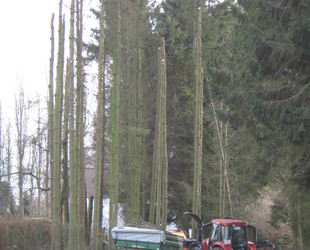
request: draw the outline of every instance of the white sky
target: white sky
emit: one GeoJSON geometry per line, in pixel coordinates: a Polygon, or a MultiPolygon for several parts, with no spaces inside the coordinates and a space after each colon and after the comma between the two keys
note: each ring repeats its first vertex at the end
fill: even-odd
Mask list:
{"type": "MultiPolygon", "coordinates": [[[[50,34],[51,32],[50,25],[52,13],[55,13],[54,28],[55,36],[57,36],[58,30],[58,16],[59,0],[1,0],[0,7],[0,100],[2,105],[3,119],[9,116],[13,117],[14,111],[14,97],[20,83],[24,86],[26,96],[30,98],[39,94],[41,97],[47,94],[50,51],[50,34]]],[[[70,0],[64,0],[63,12],[66,13],[66,21],[69,21],[69,12],[70,0]]],[[[99,1],[85,0],[84,5],[85,9],[89,9],[91,3],[98,5],[99,1]]],[[[69,31],[69,24],[66,27],[67,36],[69,31]]],[[[55,37],[55,46],[57,46],[57,40],[55,37]]],[[[56,64],[56,53],[55,60],[54,64],[56,64]]]]}

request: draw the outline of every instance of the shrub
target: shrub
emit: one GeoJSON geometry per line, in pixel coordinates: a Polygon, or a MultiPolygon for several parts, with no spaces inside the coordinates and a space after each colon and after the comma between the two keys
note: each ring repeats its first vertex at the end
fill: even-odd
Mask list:
{"type": "Polygon", "coordinates": [[[28,219],[8,218],[10,219],[0,220],[0,249],[9,250],[13,249],[24,250],[47,250],[51,248],[51,221],[47,219],[42,218],[34,219],[28,219]]]}

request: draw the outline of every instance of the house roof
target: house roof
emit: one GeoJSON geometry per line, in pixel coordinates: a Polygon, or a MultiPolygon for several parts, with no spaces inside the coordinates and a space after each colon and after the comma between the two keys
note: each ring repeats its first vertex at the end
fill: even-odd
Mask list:
{"type": "Polygon", "coordinates": [[[86,197],[95,196],[95,187],[94,189],[95,183],[96,170],[95,168],[91,168],[87,167],[89,168],[85,168],[85,173],[86,191],[86,197]]]}

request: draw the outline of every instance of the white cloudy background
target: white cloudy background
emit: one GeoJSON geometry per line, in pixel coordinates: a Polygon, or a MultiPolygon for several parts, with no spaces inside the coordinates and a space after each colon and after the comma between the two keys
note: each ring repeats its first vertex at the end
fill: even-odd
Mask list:
{"type": "MultiPolygon", "coordinates": [[[[22,84],[27,98],[33,98],[38,95],[42,97],[47,95],[50,49],[50,35],[51,31],[50,26],[52,13],[55,13],[54,29],[56,37],[58,30],[58,16],[59,0],[2,0],[0,3],[0,90],[0,97],[3,119],[6,120],[9,116],[12,121],[14,114],[14,97],[19,85],[22,84]]],[[[86,25],[90,14],[86,12],[92,7],[99,5],[99,0],[84,0],[85,15],[84,19],[86,25]]],[[[66,14],[66,22],[69,22],[69,17],[70,0],[64,0],[63,12],[66,14]]],[[[84,34],[89,34],[89,27],[85,26],[84,34]]],[[[67,33],[70,25],[66,25],[67,33]]],[[[55,46],[57,46],[57,41],[55,38],[55,46]]],[[[94,24],[94,20],[89,21],[94,24]]],[[[88,36],[83,39],[87,40],[88,36]]]]}

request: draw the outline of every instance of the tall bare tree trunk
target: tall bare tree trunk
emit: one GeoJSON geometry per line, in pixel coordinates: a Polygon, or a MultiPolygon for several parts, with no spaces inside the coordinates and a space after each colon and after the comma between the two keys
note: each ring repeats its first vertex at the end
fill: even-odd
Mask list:
{"type": "Polygon", "coordinates": [[[43,151],[42,153],[43,145],[43,132],[41,128],[41,117],[40,104],[40,100],[38,100],[38,127],[37,132],[38,150],[39,151],[38,154],[39,154],[38,159],[37,175],[38,179],[37,180],[38,192],[37,211],[37,215],[40,216],[41,214],[41,180],[43,160],[43,151]]]}
{"type": "Polygon", "coordinates": [[[161,47],[159,47],[158,50],[158,88],[159,93],[158,106],[158,111],[157,109],[158,114],[156,114],[158,117],[158,124],[157,133],[158,137],[154,139],[157,141],[156,145],[157,145],[155,153],[156,157],[156,167],[155,171],[157,172],[156,189],[156,212],[155,223],[158,228],[160,227],[161,219],[161,205],[162,199],[161,201],[162,193],[162,140],[163,136],[162,129],[162,118],[161,114],[162,104],[162,84],[161,63],[162,58],[161,55],[161,47]]]}
{"type": "MultiPolygon", "coordinates": [[[[54,168],[53,169],[54,151],[54,89],[53,91],[54,71],[54,14],[52,14],[51,23],[51,48],[49,76],[49,85],[48,87],[49,91],[48,112],[48,138],[49,164],[47,164],[46,174],[48,179],[49,172],[48,169],[50,169],[51,178],[51,180],[53,176],[53,172],[54,168]]],[[[48,210],[49,204],[49,202],[48,195],[46,195],[46,207],[48,210]]],[[[50,193],[52,199],[53,195],[53,182],[51,182],[51,189],[50,193]]],[[[52,209],[52,205],[53,203],[51,198],[51,208],[50,212],[47,213],[51,213],[52,209]]]]}
{"type": "Polygon", "coordinates": [[[77,213],[78,199],[77,176],[78,171],[77,167],[75,163],[75,136],[74,98],[74,43],[75,11],[75,0],[71,0],[70,13],[70,24],[69,47],[69,77],[68,81],[69,109],[69,154],[70,162],[69,160],[70,178],[70,196],[69,219],[69,239],[68,250],[76,250],[78,246],[78,236],[79,238],[78,230],[77,213]]]}
{"type": "MultiPolygon", "coordinates": [[[[230,206],[230,215],[233,219],[233,211],[231,197],[230,187],[229,183],[228,178],[227,168],[229,164],[228,161],[228,129],[229,123],[227,120],[225,127],[225,150],[224,167],[224,179],[225,177],[227,191],[229,204],[230,206]]],[[[223,215],[224,217],[224,212],[223,215]]]]}
{"type": "Polygon", "coordinates": [[[63,169],[62,173],[63,177],[63,184],[61,194],[61,202],[63,210],[63,219],[66,224],[70,223],[69,222],[69,176],[68,163],[69,157],[68,152],[68,148],[69,118],[69,71],[70,63],[68,58],[67,60],[66,67],[65,94],[64,101],[65,101],[64,105],[63,126],[63,138],[62,142],[63,154],[63,169]]]}
{"type": "MultiPolygon", "coordinates": [[[[222,139],[220,128],[220,127],[215,110],[215,106],[212,95],[211,88],[212,87],[208,86],[211,102],[212,109],[214,116],[219,141],[220,149],[220,153],[221,159],[223,163],[224,179],[224,180],[226,183],[227,192],[230,208],[230,216],[233,217],[232,201],[231,200],[230,188],[228,179],[227,168],[227,149],[226,147],[226,152],[223,144],[222,139]]],[[[226,137],[225,141],[227,146],[228,146],[228,140],[227,136],[228,130],[228,122],[226,125],[226,137]]],[[[223,185],[223,189],[224,187],[226,185],[223,185]]],[[[223,212],[224,214],[224,209],[223,212]]]]}
{"type": "MultiPolygon", "coordinates": [[[[157,154],[159,145],[158,144],[159,131],[160,121],[159,115],[160,103],[160,96],[159,79],[160,75],[158,72],[158,84],[157,89],[156,108],[156,112],[155,129],[154,142],[153,151],[152,172],[151,192],[150,197],[150,205],[149,218],[149,222],[155,224],[156,201],[157,193],[158,170],[157,166],[157,154]]],[[[158,68],[159,70],[160,62],[160,57],[159,55],[157,61],[158,68]]]]}
{"type": "MultiPolygon", "coordinates": [[[[198,19],[197,24],[197,33],[195,34],[194,45],[195,74],[195,86],[196,90],[195,101],[195,112],[194,135],[194,176],[193,199],[193,212],[199,216],[201,216],[201,183],[202,161],[202,151],[203,113],[203,71],[201,55],[202,51],[201,49],[202,45],[201,38],[201,7],[198,7],[198,11],[197,16],[198,19]]],[[[193,238],[196,234],[197,225],[193,220],[192,226],[192,230],[193,238]]]]}
{"type": "Polygon", "coordinates": [[[104,79],[104,69],[105,71],[104,62],[105,64],[104,57],[104,0],[101,1],[100,26],[99,51],[98,64],[98,104],[97,108],[96,137],[97,138],[96,145],[96,171],[95,184],[94,211],[93,226],[92,249],[95,250],[99,250],[100,246],[101,230],[101,226],[100,219],[102,212],[102,202],[99,201],[102,200],[101,191],[102,184],[103,180],[102,175],[103,175],[104,161],[104,108],[105,92],[104,90],[105,86],[104,79]]]}
{"type": "MultiPolygon", "coordinates": [[[[220,185],[219,192],[219,217],[222,218],[223,218],[224,210],[223,211],[224,206],[223,191],[224,191],[223,184],[223,166],[224,162],[222,158],[223,157],[220,157],[219,164],[219,187],[220,185]]],[[[220,130],[220,134],[222,140],[223,137],[223,122],[221,121],[219,126],[220,130]]],[[[223,102],[221,102],[221,111],[223,107],[223,102]]]]}
{"type": "Polygon", "coordinates": [[[166,115],[166,69],[165,46],[165,41],[162,37],[161,47],[158,48],[158,83],[157,87],[156,118],[156,122],[154,144],[153,166],[152,179],[151,201],[150,208],[150,214],[152,213],[150,220],[155,216],[155,223],[158,228],[166,229],[167,219],[167,209],[168,199],[167,195],[168,179],[168,170],[167,147],[166,115]]]}
{"type": "Polygon", "coordinates": [[[12,154],[11,145],[11,133],[10,128],[11,126],[10,121],[8,125],[7,124],[6,135],[6,161],[7,175],[7,179],[9,187],[10,192],[9,193],[9,211],[10,215],[12,212],[11,208],[11,204],[13,200],[11,189],[11,179],[12,165],[11,161],[12,157],[11,152],[12,154]]]}
{"type": "Polygon", "coordinates": [[[76,20],[77,40],[77,56],[76,67],[77,71],[76,74],[77,78],[76,99],[76,125],[75,156],[76,164],[78,171],[78,213],[79,233],[79,237],[80,247],[84,248],[86,241],[86,197],[85,177],[84,154],[84,96],[83,73],[82,48],[83,46],[82,34],[83,28],[83,0],[76,0],[77,16],[76,20]]]}
{"type": "Polygon", "coordinates": [[[167,87],[166,74],[166,62],[165,45],[165,41],[163,37],[162,39],[161,50],[161,66],[162,94],[162,109],[161,107],[162,127],[163,132],[162,134],[163,138],[162,139],[162,190],[162,219],[161,228],[162,230],[166,230],[167,221],[168,199],[168,164],[167,147],[167,143],[166,110],[166,100],[167,96],[166,91],[167,87]]]}
{"type": "MultiPolygon", "coordinates": [[[[143,22],[144,12],[143,0],[140,0],[139,4],[140,14],[138,21],[138,59],[138,63],[137,68],[138,66],[137,91],[137,126],[139,130],[142,131],[143,127],[143,85],[142,81],[143,73],[143,67],[142,62],[143,64],[142,39],[142,33],[143,35],[142,26],[143,22]]],[[[136,185],[137,191],[135,205],[136,203],[136,219],[138,219],[139,213],[143,215],[143,209],[141,209],[140,204],[144,204],[143,198],[140,203],[141,190],[140,192],[141,181],[143,166],[143,152],[142,147],[143,149],[142,142],[143,144],[141,133],[140,131],[140,135],[138,135],[137,142],[137,180],[136,185]]]]}
{"type": "Polygon", "coordinates": [[[18,167],[18,179],[19,201],[19,213],[20,217],[24,217],[24,213],[23,190],[23,181],[24,169],[23,171],[24,166],[23,165],[26,142],[27,121],[28,119],[27,115],[27,111],[24,93],[23,87],[21,86],[20,85],[18,94],[15,98],[15,117],[17,133],[18,167]]]}
{"type": "MultiPolygon", "coordinates": [[[[120,147],[119,143],[120,129],[120,90],[121,56],[121,0],[117,0],[117,19],[116,44],[114,56],[114,74],[113,95],[112,108],[113,112],[112,123],[112,152],[111,159],[110,182],[110,187],[109,222],[109,235],[111,235],[111,231],[113,227],[117,225],[118,209],[119,183],[119,167],[120,147]]],[[[109,240],[109,248],[112,249],[113,247],[113,241],[109,240]]]]}
{"type": "Polygon", "coordinates": [[[57,66],[56,88],[55,97],[54,125],[54,164],[53,177],[52,181],[53,183],[53,202],[52,225],[52,250],[60,250],[61,248],[62,235],[61,218],[61,199],[60,188],[61,157],[61,145],[62,123],[62,115],[63,93],[63,87],[64,47],[64,19],[62,16],[62,0],[59,0],[59,41],[58,45],[57,66]]]}

